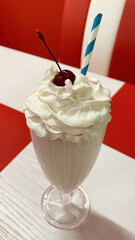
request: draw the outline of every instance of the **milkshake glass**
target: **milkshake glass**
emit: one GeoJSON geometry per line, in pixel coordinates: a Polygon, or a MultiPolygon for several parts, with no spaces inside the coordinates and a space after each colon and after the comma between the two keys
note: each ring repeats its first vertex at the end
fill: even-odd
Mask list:
{"type": "Polygon", "coordinates": [[[102,142],[105,130],[103,129],[99,138],[97,142],[92,144],[87,144],[80,146],[76,143],[73,143],[60,140],[46,140],[46,138],[41,138],[35,135],[35,133],[31,130],[31,135],[33,144],[36,154],[37,158],[44,173],[52,185],[44,192],[41,203],[43,213],[48,222],[56,227],[65,229],[69,229],[81,224],[86,217],[88,213],[89,209],[89,200],[87,195],[83,189],[80,185],[85,179],[91,170],[97,158],[102,142]]]}
{"type": "Polygon", "coordinates": [[[52,82],[52,80],[56,74],[54,67],[51,67],[45,74],[38,88],[31,92],[26,98],[25,105],[26,105],[25,112],[27,123],[30,129],[33,144],[37,158],[44,173],[48,179],[51,185],[43,194],[41,202],[42,211],[47,221],[52,225],[58,228],[65,229],[71,229],[81,224],[87,216],[89,209],[89,198],[83,189],[80,185],[88,175],[92,168],[98,156],[105,132],[107,123],[110,121],[110,94],[109,90],[103,88],[100,84],[98,80],[90,80],[79,73],[76,77],[74,85],[68,79],[64,87],[64,88],[55,86],[52,82]]]}

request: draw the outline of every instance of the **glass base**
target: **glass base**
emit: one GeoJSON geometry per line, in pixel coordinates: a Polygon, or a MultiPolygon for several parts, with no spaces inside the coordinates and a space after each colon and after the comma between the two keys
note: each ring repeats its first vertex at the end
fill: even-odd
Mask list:
{"type": "Polygon", "coordinates": [[[43,214],[46,220],[52,225],[57,228],[64,229],[72,229],[80,225],[86,218],[89,211],[89,199],[82,187],[80,187],[76,188],[73,192],[66,194],[68,193],[63,193],[59,191],[56,187],[52,185],[45,191],[42,197],[41,202],[41,206],[43,214]]]}

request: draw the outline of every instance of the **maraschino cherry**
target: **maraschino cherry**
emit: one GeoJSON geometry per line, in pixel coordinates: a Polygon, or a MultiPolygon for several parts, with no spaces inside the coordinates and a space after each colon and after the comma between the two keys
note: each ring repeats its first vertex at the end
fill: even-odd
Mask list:
{"type": "Polygon", "coordinates": [[[75,75],[69,70],[63,70],[61,71],[54,77],[53,82],[55,85],[60,86],[65,86],[65,80],[70,79],[73,85],[75,80],[75,75]]]}
{"type": "Polygon", "coordinates": [[[75,77],[74,73],[69,70],[62,70],[60,66],[52,53],[48,47],[45,41],[45,39],[42,33],[37,30],[37,33],[40,39],[44,44],[47,49],[53,58],[57,65],[60,71],[57,75],[56,74],[53,80],[53,83],[58,86],[65,86],[65,81],[68,79],[70,79],[72,83],[73,84],[74,84],[75,78],[75,77]]]}

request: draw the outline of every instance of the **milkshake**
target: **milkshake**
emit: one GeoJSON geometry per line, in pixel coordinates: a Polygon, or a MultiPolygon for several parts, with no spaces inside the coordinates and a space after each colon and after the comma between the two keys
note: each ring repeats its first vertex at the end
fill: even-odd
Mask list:
{"type": "Polygon", "coordinates": [[[110,91],[102,87],[98,79],[89,79],[81,73],[69,74],[69,80],[67,76],[63,83],[59,79],[60,74],[63,79],[63,74],[67,74],[71,71],[65,70],[65,73],[60,73],[53,64],[45,73],[40,82],[38,87],[28,94],[25,100],[25,113],[27,124],[30,129],[32,139],[37,158],[44,173],[52,185],[45,192],[42,198],[42,209],[46,219],[49,223],[56,227],[69,229],[80,224],[85,218],[88,212],[89,206],[89,201],[87,196],[83,189],[78,186],[82,183],[89,173],[93,166],[97,158],[103,139],[106,127],[111,118],[110,113],[110,91]]]}

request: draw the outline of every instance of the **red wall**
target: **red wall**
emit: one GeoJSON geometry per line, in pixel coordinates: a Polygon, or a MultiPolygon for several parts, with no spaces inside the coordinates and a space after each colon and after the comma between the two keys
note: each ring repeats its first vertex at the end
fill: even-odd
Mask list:
{"type": "Polygon", "coordinates": [[[108,75],[113,78],[119,79],[130,83],[135,84],[135,25],[135,0],[126,0],[126,2],[121,20],[116,40],[113,51],[112,58],[108,75]]]}
{"type": "Polygon", "coordinates": [[[37,28],[43,33],[50,48],[54,54],[56,58],[58,58],[60,35],[60,31],[62,15],[65,0],[37,0],[39,1],[33,0],[0,0],[0,45],[6,46],[15,49],[30,53],[36,55],[52,59],[49,54],[41,42],[38,38],[36,31],[37,28]]]}

